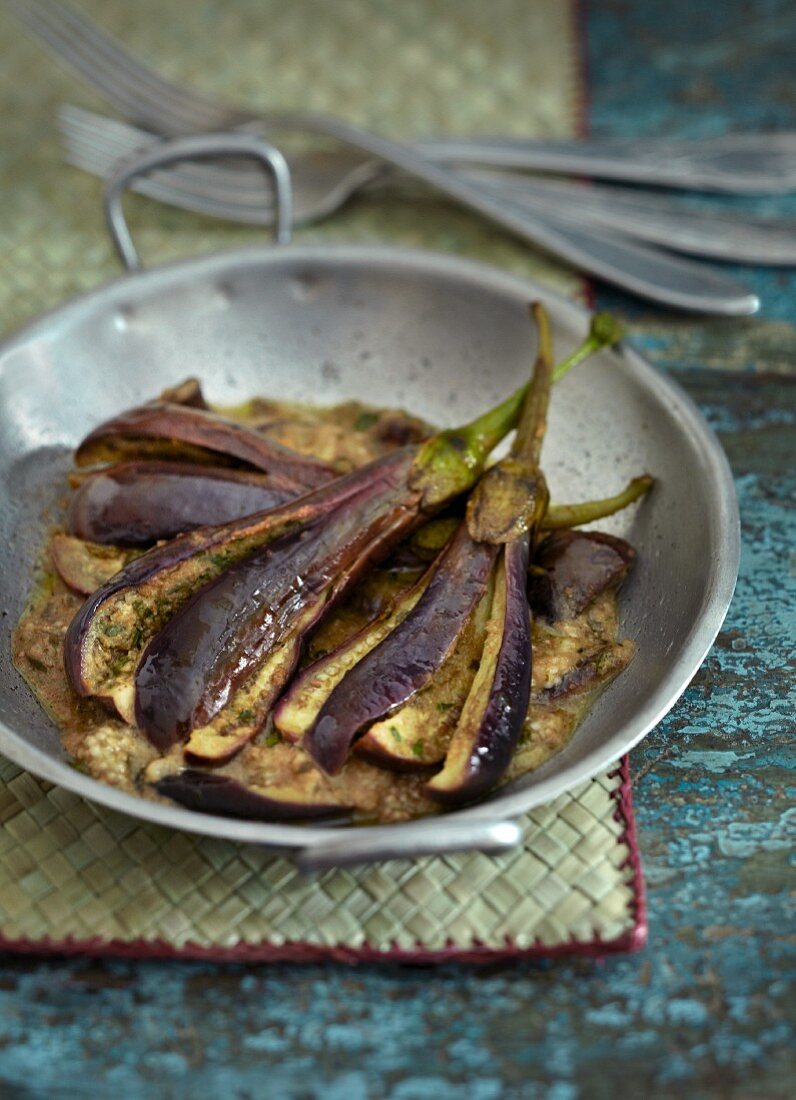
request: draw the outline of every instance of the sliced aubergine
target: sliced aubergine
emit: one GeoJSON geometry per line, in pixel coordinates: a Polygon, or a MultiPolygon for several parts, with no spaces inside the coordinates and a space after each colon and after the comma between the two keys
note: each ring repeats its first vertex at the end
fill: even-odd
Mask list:
{"type": "Polygon", "coordinates": [[[632,659],[635,647],[632,642],[625,641],[620,643],[608,643],[567,672],[554,684],[538,693],[532,693],[530,705],[520,740],[504,779],[510,780],[525,774],[534,769],[565,746],[581,718],[613,680],[626,668],[632,659]]]}
{"type": "Polygon", "coordinates": [[[480,662],[492,598],[492,577],[474,609],[449,656],[440,666],[428,685],[383,719],[373,724],[354,745],[356,755],[379,766],[400,771],[426,771],[443,760],[480,662]]]}
{"type": "MultiPolygon", "coordinates": [[[[362,480],[360,490],[340,505],[226,569],[217,579],[192,596],[147,645],[135,675],[135,724],[163,751],[204,727],[223,710],[236,710],[238,691],[280,647],[291,646],[333,605],[378,553],[386,553],[417,519],[417,510],[407,506],[405,479],[408,455],[397,452],[380,462],[381,475],[362,480]]],[[[188,750],[195,755],[193,742],[188,750]]]]}
{"type": "Polygon", "coordinates": [[[156,402],[126,411],[95,428],[81,443],[74,454],[78,466],[92,465],[127,457],[138,458],[142,456],[169,460],[187,458],[194,460],[225,458],[283,478],[297,488],[316,488],[336,476],[336,471],[318,460],[291,450],[250,429],[207,410],[187,405],[156,402]]]}
{"type": "Polygon", "coordinates": [[[375,480],[387,485],[404,481],[411,454],[396,452],[283,506],[226,524],[189,532],[151,550],[131,562],[98,589],[80,609],[67,630],[64,646],[65,666],[70,683],[78,694],[96,696],[112,706],[127,721],[133,724],[133,673],[145,646],[193,594],[232,566],[271,542],[314,521],[337,508],[375,480]]]}
{"type": "Polygon", "coordinates": [[[300,743],[304,735],[313,724],[320,710],[333,690],[351,668],[394,630],[415,607],[430,580],[425,574],[415,585],[399,594],[394,603],[340,645],[311,664],[295,677],[273,712],[274,724],[284,739],[292,743],[300,743]]]}
{"type": "Polygon", "coordinates": [[[495,547],[473,542],[463,524],[433,567],[430,581],[417,604],[401,623],[346,674],[330,694],[304,738],[303,745],[310,756],[328,775],[339,773],[355,739],[366,729],[427,685],[453,649],[487,583],[496,553],[495,547]]]}
{"type": "Polygon", "coordinates": [[[446,805],[471,801],[488,791],[504,775],[520,737],[529,703],[531,675],[531,618],[525,589],[528,557],[528,538],[518,538],[505,545],[496,569],[494,594],[481,661],[448,749],[443,769],[429,781],[425,789],[430,798],[446,805]]]}
{"type": "Polygon", "coordinates": [[[71,533],[83,539],[123,546],[147,546],[199,527],[221,524],[272,508],[298,496],[295,486],[281,478],[247,471],[193,464],[152,460],[123,463],[105,468],[83,479],[70,501],[69,526],[71,533]]]}
{"type": "Polygon", "coordinates": [[[60,533],[53,536],[49,549],[54,568],[66,585],[74,591],[88,596],[111,579],[127,564],[139,556],[138,552],[116,546],[102,545],[60,533]]]}
{"type": "Polygon", "coordinates": [[[229,817],[269,821],[284,821],[315,818],[346,817],[350,807],[313,792],[306,783],[293,785],[259,787],[247,784],[229,776],[192,768],[164,777],[153,784],[158,793],[192,810],[229,817]]]}
{"type": "Polygon", "coordinates": [[[400,514],[407,534],[429,511],[437,509],[472,486],[479,476],[489,452],[513,427],[524,398],[524,387],[496,408],[467,425],[443,432],[422,444],[395,451],[288,504],[227,524],[188,532],[143,555],[93,594],[70,623],[63,648],[68,679],[78,694],[96,696],[114,708],[127,722],[133,722],[133,673],[144,647],[194,593],[234,564],[291,531],[297,531],[317,519],[319,514],[333,511],[377,479],[384,490],[384,512],[400,514]]]}
{"type": "Polygon", "coordinates": [[[398,450],[281,507],[214,528],[200,528],[152,550],[101,587],[79,611],[66,633],[64,651],[68,679],[78,694],[95,696],[114,708],[129,723],[134,721],[134,694],[133,673],[144,647],[196,591],[232,566],[283,535],[313,522],[321,512],[330,513],[377,478],[383,487],[385,513],[398,510],[408,531],[426,515],[468,489],[477,480],[488,454],[515,423],[526,392],[522,388],[497,407],[471,423],[439,434],[421,445],[398,450]]]}
{"type": "Polygon", "coordinates": [[[552,622],[574,619],[602,592],[619,587],[634,563],[636,553],[632,546],[621,538],[601,533],[560,530],[549,535],[536,547],[528,579],[528,598],[535,613],[552,622]]]}
{"type": "Polygon", "coordinates": [[[591,693],[600,686],[613,680],[627,665],[632,658],[635,648],[632,642],[627,641],[620,643],[607,643],[587,654],[553,683],[545,686],[532,695],[533,703],[561,706],[586,693],[591,693]]]}

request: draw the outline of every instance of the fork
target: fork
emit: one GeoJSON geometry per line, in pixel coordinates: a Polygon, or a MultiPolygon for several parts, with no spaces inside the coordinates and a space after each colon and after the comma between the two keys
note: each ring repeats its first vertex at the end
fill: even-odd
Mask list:
{"type": "MultiPolygon", "coordinates": [[[[475,139],[438,138],[415,143],[415,151],[439,163],[476,163],[487,166],[589,176],[685,189],[712,190],[734,193],[781,193],[796,188],[796,132],[733,134],[698,140],[545,141],[496,137],[475,139]]],[[[165,78],[130,55],[123,46],[86,18],[56,0],[9,0],[8,6],[21,22],[60,58],[76,69],[129,119],[169,137],[198,131],[221,130],[252,124],[325,133],[346,140],[330,130],[330,120],[305,113],[278,116],[228,106],[165,78]]],[[[351,170],[355,172],[363,158],[350,151],[351,170]]]]}
{"type": "MultiPolygon", "coordinates": [[[[533,180],[510,173],[470,169],[467,174],[482,186],[517,203],[546,221],[576,223],[600,227],[678,251],[720,259],[767,265],[796,264],[796,224],[790,220],[686,207],[668,198],[617,187],[581,184],[570,181],[533,180]]],[[[259,179],[246,168],[186,163],[137,181],[132,186],[155,199],[205,214],[252,225],[269,225],[274,214],[259,179]]],[[[295,225],[318,220],[340,208],[356,191],[394,189],[401,177],[385,175],[374,162],[361,162],[358,172],[351,170],[347,152],[305,151],[291,155],[295,225]],[[347,170],[341,176],[341,160],[347,170]]],[[[159,141],[156,135],[116,120],[66,104],[58,112],[59,127],[68,162],[84,170],[108,179],[120,160],[159,141]]]]}
{"type": "Polygon", "coordinates": [[[220,106],[162,78],[134,59],[90,23],[61,5],[11,0],[13,9],[50,48],[108,98],[137,120],[172,134],[211,129],[246,128],[305,132],[332,138],[399,168],[532,243],[571,262],[575,266],[641,296],[675,308],[733,316],[752,314],[760,307],[758,298],[734,281],[697,264],[594,230],[587,232],[572,224],[549,225],[516,203],[497,197],[438,163],[432,163],[414,149],[340,120],[297,112],[270,113],[260,116],[220,106]]]}

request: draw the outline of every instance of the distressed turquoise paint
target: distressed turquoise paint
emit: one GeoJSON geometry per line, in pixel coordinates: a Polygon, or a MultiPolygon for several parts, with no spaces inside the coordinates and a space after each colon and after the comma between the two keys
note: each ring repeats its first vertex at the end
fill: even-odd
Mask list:
{"type": "MultiPolygon", "coordinates": [[[[594,0],[589,4],[590,128],[594,136],[701,138],[720,135],[730,130],[793,130],[796,116],[796,83],[793,78],[793,58],[796,47],[796,17],[792,0],[727,0],[719,4],[663,0],[594,0]]],[[[795,270],[739,267],[726,267],[763,299],[765,317],[794,321],[795,270]]],[[[796,216],[796,195],[755,198],[720,198],[692,195],[683,198],[690,207],[720,202],[729,208],[792,217],[796,216]]],[[[622,293],[605,292],[605,303],[626,310],[629,304],[622,293]]],[[[629,303],[634,316],[649,317],[650,308],[640,303],[629,303]]]]}
{"type": "MultiPolygon", "coordinates": [[[[733,465],[743,514],[743,562],[738,591],[717,645],[676,709],[633,754],[636,805],[649,888],[651,938],[648,949],[636,957],[444,970],[275,966],[249,969],[192,964],[50,962],[10,959],[0,968],[0,1096],[295,1097],[329,1100],[489,1100],[515,1097],[572,1100],[579,1097],[789,1097],[794,1077],[792,848],[796,549],[795,381],[765,371],[792,372],[796,302],[793,273],[751,273],[748,278],[764,296],[763,321],[721,324],[654,314],[616,295],[600,294],[601,301],[636,317],[635,339],[687,387],[720,433],[733,465]],[[705,363],[733,366],[733,373],[699,369],[705,363]]],[[[728,0],[712,7],[687,0],[594,0],[589,21],[593,128],[604,134],[717,132],[731,126],[796,126],[791,58],[796,50],[796,29],[788,0],[728,0]]]]}

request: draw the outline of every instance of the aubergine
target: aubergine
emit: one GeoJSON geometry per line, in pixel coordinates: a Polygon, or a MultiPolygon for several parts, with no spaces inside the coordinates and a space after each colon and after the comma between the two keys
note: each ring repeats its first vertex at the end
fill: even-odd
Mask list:
{"type": "Polygon", "coordinates": [[[635,648],[632,642],[626,641],[621,643],[607,643],[587,654],[554,682],[533,693],[532,702],[542,704],[560,706],[567,704],[577,697],[592,692],[600,686],[610,681],[624,669],[632,658],[635,648]]]}
{"type": "MultiPolygon", "coordinates": [[[[553,371],[551,334],[547,313],[541,305],[532,306],[539,330],[539,347],[533,378],[524,402],[510,455],[488,470],[467,502],[467,524],[472,537],[503,545],[495,579],[495,590],[482,658],[441,771],[425,785],[427,796],[445,805],[468,802],[485,793],[505,775],[521,737],[529,703],[532,679],[531,612],[527,592],[530,551],[549,509],[549,493],[539,465],[552,381],[597,345],[614,341],[622,334],[611,318],[597,314],[585,345],[553,371]]],[[[578,539],[578,533],[560,532],[565,539],[578,539]]]]}
{"type": "Polygon", "coordinates": [[[316,488],[332,479],[339,472],[318,460],[291,450],[250,429],[207,410],[187,405],[155,402],[124,412],[100,425],[85,437],[74,454],[77,466],[93,465],[126,457],[157,457],[169,460],[188,457],[195,461],[223,458],[284,478],[298,489],[316,488]]]}
{"type": "Polygon", "coordinates": [[[71,499],[68,516],[70,533],[82,539],[122,546],[146,546],[198,527],[221,524],[272,508],[299,495],[292,483],[268,475],[230,468],[154,460],[122,463],[103,469],[84,478],[71,499]]]}
{"type": "Polygon", "coordinates": [[[426,786],[426,794],[437,802],[455,804],[474,800],[498,782],[508,767],[522,731],[531,691],[531,614],[526,591],[530,547],[549,504],[549,494],[539,463],[545,431],[553,372],[552,340],[549,322],[545,308],[537,303],[532,308],[540,337],[533,377],[525,398],[511,452],[487,471],[467,501],[466,524],[471,537],[500,550],[494,574],[494,590],[481,660],[451,739],[442,769],[426,786]]]}
{"type": "Polygon", "coordinates": [[[53,536],[49,546],[51,560],[56,571],[67,586],[77,593],[89,595],[108,581],[132,560],[139,556],[139,552],[119,547],[95,543],[61,533],[53,536]]]}
{"type": "MultiPolygon", "coordinates": [[[[192,730],[204,729],[221,711],[234,720],[240,702],[239,691],[244,690],[248,699],[247,682],[281,646],[292,646],[345,592],[376,555],[387,553],[417,520],[417,509],[407,505],[406,474],[411,454],[396,452],[380,462],[381,475],[361,480],[361,489],[335,508],[226,569],[217,579],[194,594],[146,646],[135,674],[135,724],[162,752],[186,738],[192,730]]],[[[292,651],[288,676],[299,653],[292,651]]],[[[236,736],[225,723],[223,735],[236,736]]],[[[196,746],[191,742],[187,750],[196,756],[196,746]]]]}
{"type": "Polygon", "coordinates": [[[373,724],[354,744],[355,755],[381,767],[404,772],[427,771],[443,760],[480,662],[492,599],[492,577],[474,609],[448,658],[440,665],[429,684],[382,720],[373,724]]]}
{"type": "MultiPolygon", "coordinates": [[[[209,766],[217,766],[230,760],[264,728],[273,704],[287,684],[297,664],[304,635],[312,625],[318,613],[317,605],[311,605],[272,651],[230,691],[230,695],[223,706],[203,724],[190,730],[184,749],[185,758],[209,766]]],[[[164,751],[180,738],[164,738],[162,731],[156,730],[148,734],[150,741],[164,751]]]]}
{"type": "Polygon", "coordinates": [[[313,760],[329,775],[340,772],[354,739],[368,727],[402,704],[427,685],[453,649],[487,583],[496,554],[494,546],[473,542],[463,523],[433,568],[431,579],[416,606],[388,636],[365,655],[342,679],[327,698],[303,740],[303,746],[313,760]]]}
{"type": "Polygon", "coordinates": [[[557,682],[538,692],[532,692],[529,710],[520,740],[504,779],[511,780],[533,770],[566,744],[580,720],[599,696],[628,665],[636,649],[631,641],[618,643],[609,643],[601,647],[563,675],[557,682]]]}
{"type": "Polygon", "coordinates": [[[192,810],[229,817],[269,821],[284,821],[313,818],[345,817],[351,808],[333,800],[318,799],[303,789],[301,785],[259,787],[245,784],[233,777],[192,768],[164,777],[153,784],[158,793],[192,810]]]}
{"type": "Polygon", "coordinates": [[[335,510],[375,480],[385,486],[404,482],[414,451],[395,452],[285,505],[222,525],[200,529],[186,533],[137,557],[98,589],[81,607],[67,630],[64,645],[65,666],[69,682],[78,694],[96,696],[117,711],[124,720],[133,724],[134,670],[148,641],[196,591],[212,581],[226,569],[289,532],[296,531],[335,510]]]}
{"type": "Polygon", "coordinates": [[[469,802],[485,793],[501,778],[508,767],[521,734],[529,703],[531,679],[531,616],[526,594],[526,579],[529,551],[528,536],[506,542],[496,569],[494,594],[481,661],[447,752],[443,769],[426,784],[425,791],[433,800],[445,804],[469,802]]]}
{"type": "Polygon", "coordinates": [[[285,740],[291,743],[300,743],[304,735],[314,722],[321,708],[333,690],[351,668],[396,628],[415,607],[431,578],[425,573],[416,584],[400,593],[393,603],[341,644],[308,666],[293,680],[273,711],[274,725],[285,740]]]}
{"type": "Polygon", "coordinates": [[[632,546],[623,539],[603,533],[560,530],[549,534],[536,548],[528,579],[528,598],[535,613],[552,622],[574,619],[603,591],[617,588],[624,580],[635,561],[636,553],[632,546]]]}

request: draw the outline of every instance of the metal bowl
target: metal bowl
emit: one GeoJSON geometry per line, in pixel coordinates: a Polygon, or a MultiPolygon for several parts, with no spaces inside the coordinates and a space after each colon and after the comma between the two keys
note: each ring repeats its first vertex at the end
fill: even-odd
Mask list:
{"type": "MultiPolygon", "coordinates": [[[[554,499],[562,501],[612,493],[633,475],[648,469],[659,481],[647,501],[600,525],[631,540],[639,552],[638,566],[622,593],[622,631],[639,646],[635,661],[604,695],[565,749],[539,769],[478,805],[434,820],[356,830],[234,821],[134,798],[77,772],[67,763],[57,732],[10,663],[10,635],[23,608],[37,554],[58,510],[73,446],[94,424],[190,373],[201,377],[213,402],[232,403],[258,393],[325,404],[353,398],[405,407],[445,426],[459,422],[506,395],[526,377],[534,349],[526,303],[538,298],[549,306],[559,352],[575,346],[588,328],[588,314],[529,281],[453,257],[397,249],[289,247],[241,250],[130,275],[35,322],[0,350],[0,751],[33,773],[102,804],[161,824],[226,838],[303,850],[305,863],[416,852],[485,841],[485,825],[510,819],[604,769],[643,737],[672,706],[699,666],[721,625],[733,591],[739,556],[738,513],[729,469],[718,442],[688,397],[628,347],[602,354],[564,380],[554,393],[543,461],[554,499]]],[[[510,840],[510,829],[492,835],[510,840]]]]}

